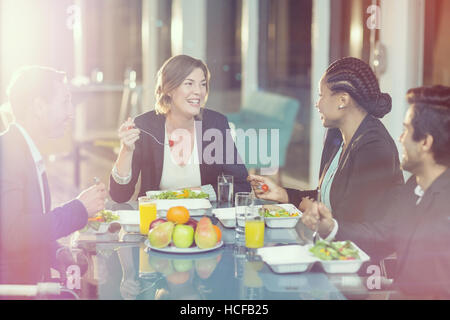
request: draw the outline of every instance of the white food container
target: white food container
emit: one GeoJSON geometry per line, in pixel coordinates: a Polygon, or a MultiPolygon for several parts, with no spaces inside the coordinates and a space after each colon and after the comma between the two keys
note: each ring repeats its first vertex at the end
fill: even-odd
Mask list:
{"type": "Polygon", "coordinates": [[[262,260],[269,265],[272,270],[276,273],[287,273],[304,272],[308,270],[317,260],[309,254],[305,246],[295,245],[289,245],[285,246],[265,247],[257,250],[257,254],[261,256],[262,260]]]}
{"type": "MultiPolygon", "coordinates": [[[[350,260],[331,260],[327,261],[318,259],[323,268],[325,272],[334,274],[337,273],[354,273],[358,272],[362,264],[370,260],[369,256],[352,242],[351,242],[353,246],[357,249],[360,257],[360,259],[350,260]]],[[[311,245],[308,246],[311,247],[311,245]]]]}
{"type": "MultiPolygon", "coordinates": [[[[168,209],[175,206],[183,206],[187,208],[190,212],[190,216],[201,216],[205,214],[205,210],[210,209],[212,206],[210,200],[205,198],[199,199],[186,199],[180,198],[182,199],[156,199],[154,200],[156,204],[158,213],[161,217],[165,217],[168,209]]],[[[146,194],[147,197],[152,197],[167,191],[147,191],[146,194]]],[[[199,193],[202,191],[193,190],[193,192],[199,193]]]]}
{"type": "MultiPolygon", "coordinates": [[[[272,228],[294,228],[303,213],[297,209],[293,204],[280,204],[278,205],[290,213],[298,213],[298,216],[294,217],[281,217],[265,218],[265,223],[267,227],[272,228]]],[[[230,208],[225,208],[213,209],[212,212],[223,225],[226,228],[234,228],[236,223],[235,218],[236,210],[235,206],[230,208]]],[[[255,207],[259,209],[263,205],[256,205],[255,207]]]]}
{"type": "Polygon", "coordinates": [[[217,208],[212,210],[213,215],[220,221],[225,228],[235,228],[236,220],[236,207],[231,207],[229,208],[217,208]]]}
{"type": "Polygon", "coordinates": [[[268,247],[261,248],[257,250],[257,254],[261,256],[262,260],[269,265],[272,270],[277,273],[305,272],[316,262],[320,263],[326,273],[334,274],[339,273],[344,273],[346,274],[358,272],[363,263],[369,261],[370,257],[352,242],[350,243],[358,250],[360,259],[350,260],[333,260],[325,261],[318,258],[309,251],[312,245],[307,245],[303,246],[299,245],[292,245],[268,247]]]}
{"type": "Polygon", "coordinates": [[[123,230],[127,233],[139,233],[140,231],[140,221],[139,210],[121,210],[113,212],[119,216],[119,220],[117,220],[121,225],[123,230]]]}
{"type": "Polygon", "coordinates": [[[292,204],[280,204],[277,206],[279,206],[286,210],[287,212],[292,213],[297,213],[298,215],[299,216],[291,217],[266,217],[265,220],[267,227],[272,228],[294,228],[296,225],[302,214],[302,212],[296,207],[292,204]]]}

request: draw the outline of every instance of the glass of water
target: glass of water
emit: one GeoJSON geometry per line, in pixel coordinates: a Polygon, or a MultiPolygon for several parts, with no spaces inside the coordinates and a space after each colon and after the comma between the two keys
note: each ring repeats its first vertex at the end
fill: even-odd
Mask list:
{"type": "Polygon", "coordinates": [[[235,210],[236,216],[235,229],[236,233],[240,234],[244,234],[245,220],[246,207],[247,207],[253,204],[253,198],[250,192],[237,192],[235,195],[235,210]]]}
{"type": "Polygon", "coordinates": [[[232,204],[233,198],[233,193],[234,177],[231,175],[220,175],[222,176],[218,176],[218,201],[219,207],[231,207],[233,203],[232,204]]]}

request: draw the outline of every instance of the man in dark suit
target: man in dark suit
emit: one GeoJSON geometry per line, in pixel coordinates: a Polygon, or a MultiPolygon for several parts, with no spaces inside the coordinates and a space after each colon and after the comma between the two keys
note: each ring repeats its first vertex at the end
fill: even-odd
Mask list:
{"type": "Polygon", "coordinates": [[[410,107],[405,117],[404,130],[400,138],[403,150],[401,167],[414,175],[397,192],[392,194],[391,204],[385,219],[372,223],[351,223],[347,221],[335,221],[329,209],[316,202],[302,215],[302,222],[313,230],[319,220],[319,232],[322,238],[353,241],[372,256],[384,256],[396,252],[397,260],[394,281],[395,286],[404,294],[430,298],[450,298],[450,168],[450,87],[436,86],[432,87],[422,87],[409,90],[407,95],[410,107]]]}
{"type": "Polygon", "coordinates": [[[50,68],[36,66],[23,68],[14,77],[8,89],[9,102],[14,113],[16,122],[10,125],[8,130],[0,135],[0,283],[23,284],[35,284],[49,279],[50,268],[55,265],[58,245],[56,240],[84,227],[89,217],[103,209],[106,196],[105,185],[101,183],[83,191],[77,198],[51,210],[50,193],[42,157],[34,142],[45,143],[48,139],[61,137],[73,113],[70,94],[65,83],[65,74],[50,68]]]}

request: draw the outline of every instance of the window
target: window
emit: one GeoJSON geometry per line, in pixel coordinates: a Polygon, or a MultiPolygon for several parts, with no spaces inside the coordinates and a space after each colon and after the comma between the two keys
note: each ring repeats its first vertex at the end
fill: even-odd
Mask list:
{"type": "Polygon", "coordinates": [[[308,181],[309,159],[310,112],[313,107],[310,95],[311,85],[311,44],[312,0],[299,1],[295,0],[263,0],[259,2],[260,8],[259,75],[259,85],[261,89],[280,94],[293,97],[300,101],[300,107],[297,117],[297,122],[291,137],[291,142],[288,149],[285,170],[288,175],[299,180],[308,181]]]}
{"type": "Polygon", "coordinates": [[[450,86],[450,43],[448,37],[448,30],[450,30],[450,2],[443,0],[437,0],[433,1],[425,1],[425,28],[424,51],[424,77],[423,81],[424,85],[434,85],[438,84],[450,86]]]}

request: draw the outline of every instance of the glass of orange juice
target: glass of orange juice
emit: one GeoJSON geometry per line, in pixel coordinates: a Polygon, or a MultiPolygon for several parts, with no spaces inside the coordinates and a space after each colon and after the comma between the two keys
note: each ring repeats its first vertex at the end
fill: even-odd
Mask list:
{"type": "Polygon", "coordinates": [[[151,222],[157,218],[157,209],[156,205],[155,200],[147,197],[139,197],[138,199],[139,203],[140,223],[140,233],[146,235],[148,234],[151,222]]]}
{"type": "Polygon", "coordinates": [[[245,222],[245,244],[247,248],[260,248],[264,246],[264,234],[265,226],[264,215],[259,213],[258,208],[251,205],[251,206],[246,207],[245,222]]]}

